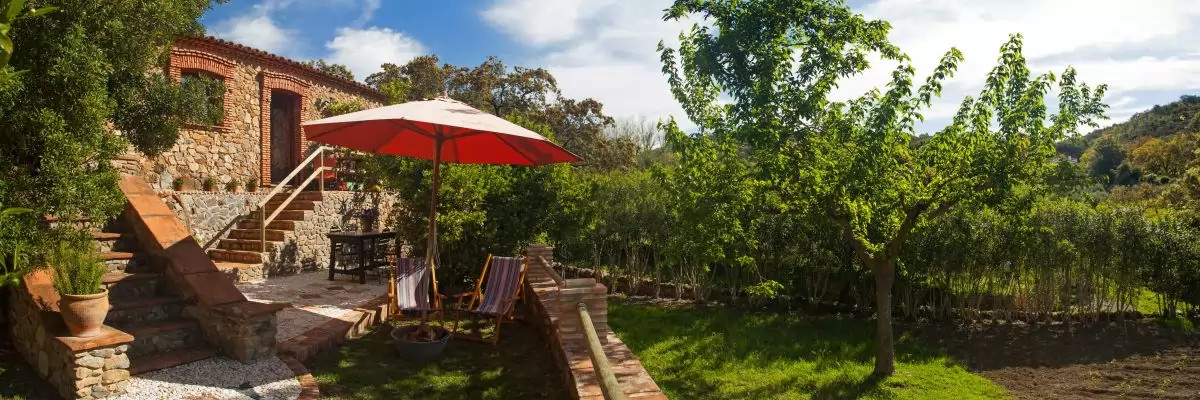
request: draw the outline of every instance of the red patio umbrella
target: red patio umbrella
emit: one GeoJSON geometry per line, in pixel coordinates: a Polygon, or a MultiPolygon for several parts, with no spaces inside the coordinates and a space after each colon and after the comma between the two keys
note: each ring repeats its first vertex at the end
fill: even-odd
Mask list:
{"type": "Polygon", "coordinates": [[[309,140],[377,154],[389,154],[433,160],[433,185],[429,215],[429,229],[426,259],[436,281],[436,215],[441,162],[459,163],[534,166],[577,161],[581,159],[538,134],[501,118],[447,97],[381,107],[302,123],[309,140]]]}

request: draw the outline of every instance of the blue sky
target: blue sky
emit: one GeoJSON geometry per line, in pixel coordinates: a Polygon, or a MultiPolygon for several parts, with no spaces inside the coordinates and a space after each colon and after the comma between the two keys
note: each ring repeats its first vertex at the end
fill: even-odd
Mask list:
{"type": "MultiPolygon", "coordinates": [[[[674,44],[673,38],[696,21],[661,21],[661,12],[671,0],[237,0],[216,7],[202,19],[211,34],[298,60],[321,58],[348,65],[360,81],[384,62],[402,63],[420,54],[437,54],[443,61],[459,65],[476,65],[493,54],[510,65],[546,67],[555,75],[565,96],[576,98],[592,97],[604,102],[606,112],[617,117],[656,119],[684,115],[667,90],[655,47],[660,39],[674,44]]],[[[977,91],[1009,32],[1025,34],[1025,52],[1034,71],[1060,73],[1068,64],[1078,68],[1083,81],[1109,84],[1110,123],[1126,119],[1132,113],[1200,91],[1200,15],[1200,0],[1007,0],[857,0],[849,3],[861,14],[890,21],[894,25],[890,38],[912,57],[919,74],[926,73],[949,47],[958,47],[968,57],[933,108],[927,111],[923,130],[935,130],[943,126],[963,97],[977,91]]],[[[846,99],[885,83],[893,65],[878,63],[871,71],[843,82],[835,96],[846,99]]]]}

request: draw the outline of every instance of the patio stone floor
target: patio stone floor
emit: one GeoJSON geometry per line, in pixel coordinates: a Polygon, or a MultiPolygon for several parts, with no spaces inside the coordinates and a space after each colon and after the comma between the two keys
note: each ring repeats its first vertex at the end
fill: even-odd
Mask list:
{"type": "Polygon", "coordinates": [[[369,276],[366,284],[360,284],[355,276],[347,275],[336,275],[334,281],[328,280],[328,272],[319,271],[269,279],[263,281],[237,284],[237,286],[248,299],[273,303],[290,303],[291,307],[285,308],[278,313],[277,341],[282,344],[318,328],[329,321],[359,321],[367,312],[361,309],[387,295],[386,279],[382,284],[373,276],[369,276]]]}

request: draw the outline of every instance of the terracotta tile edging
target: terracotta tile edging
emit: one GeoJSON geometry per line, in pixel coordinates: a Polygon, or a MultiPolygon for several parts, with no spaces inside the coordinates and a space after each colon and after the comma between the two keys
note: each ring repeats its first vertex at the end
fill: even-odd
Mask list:
{"type": "Polygon", "coordinates": [[[292,356],[286,355],[278,355],[279,359],[283,361],[295,375],[295,378],[298,380],[301,390],[298,400],[318,400],[321,398],[318,384],[307,368],[302,363],[292,356]]]}

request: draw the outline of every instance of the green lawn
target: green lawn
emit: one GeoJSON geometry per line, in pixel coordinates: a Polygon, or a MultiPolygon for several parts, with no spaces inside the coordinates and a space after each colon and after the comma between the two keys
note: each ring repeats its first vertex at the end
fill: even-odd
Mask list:
{"type": "Polygon", "coordinates": [[[651,375],[670,398],[679,399],[842,399],[864,398],[885,399],[991,399],[1008,397],[1002,388],[965,370],[961,363],[945,355],[922,348],[904,335],[897,342],[897,373],[882,382],[868,378],[872,369],[873,322],[860,319],[790,316],[774,314],[753,314],[726,308],[690,308],[668,309],[652,306],[610,302],[609,321],[614,331],[641,359],[651,375]]]}
{"type": "Polygon", "coordinates": [[[338,351],[326,353],[309,362],[308,367],[317,381],[323,399],[562,399],[567,395],[545,345],[536,329],[517,323],[508,323],[503,326],[500,344],[495,346],[458,340],[451,340],[441,361],[426,365],[413,365],[400,359],[392,346],[390,335],[391,325],[385,324],[362,338],[347,342],[338,351]]]}

